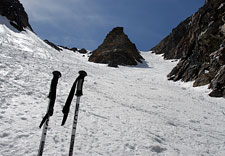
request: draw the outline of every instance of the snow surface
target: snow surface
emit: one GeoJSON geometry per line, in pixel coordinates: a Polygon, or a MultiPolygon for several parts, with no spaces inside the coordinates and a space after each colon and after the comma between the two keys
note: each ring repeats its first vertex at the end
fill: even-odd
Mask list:
{"type": "Polygon", "coordinates": [[[206,87],[193,88],[191,83],[176,82],[168,81],[166,76],[171,69],[175,66],[177,62],[165,60],[159,55],[156,55],[149,52],[140,52],[147,62],[143,65],[135,67],[128,67],[110,68],[102,64],[95,64],[87,61],[89,57],[66,50],[59,52],[53,49],[45,43],[29,30],[19,33],[10,30],[4,24],[0,25],[0,121],[0,156],[33,156],[37,155],[42,131],[38,126],[46,112],[48,101],[47,97],[52,77],[52,71],[59,70],[62,74],[58,84],[57,97],[53,116],[50,119],[44,152],[44,156],[68,156],[70,138],[76,97],[74,98],[72,107],[65,126],[60,126],[63,116],[61,111],[74,81],[78,75],[78,70],[83,70],[87,71],[88,75],[85,79],[84,86],[84,94],[81,98],[81,102],[74,148],[74,155],[79,156],[179,156],[225,156],[225,107],[224,98],[212,98],[208,96],[209,91],[206,87]]]}

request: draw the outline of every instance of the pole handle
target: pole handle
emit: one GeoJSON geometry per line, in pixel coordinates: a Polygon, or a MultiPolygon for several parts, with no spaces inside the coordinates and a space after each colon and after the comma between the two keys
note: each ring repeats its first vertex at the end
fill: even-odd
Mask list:
{"type": "Polygon", "coordinates": [[[46,114],[42,120],[39,126],[40,129],[42,126],[49,117],[53,115],[54,106],[56,97],[56,92],[57,88],[58,80],[61,76],[61,73],[58,71],[53,71],[52,74],[53,74],[53,78],[51,82],[49,94],[48,96],[49,100],[49,104],[47,109],[47,113],[46,114]]]}
{"type": "Polygon", "coordinates": [[[77,86],[76,94],[74,95],[78,96],[82,96],[83,94],[83,83],[84,79],[78,79],[77,86]]]}
{"type": "Polygon", "coordinates": [[[83,85],[84,79],[87,75],[87,73],[85,71],[81,70],[80,72],[79,70],[79,74],[80,74],[77,79],[77,87],[76,94],[74,95],[78,96],[82,96],[83,94],[83,90],[82,92],[83,88],[83,85]]]}

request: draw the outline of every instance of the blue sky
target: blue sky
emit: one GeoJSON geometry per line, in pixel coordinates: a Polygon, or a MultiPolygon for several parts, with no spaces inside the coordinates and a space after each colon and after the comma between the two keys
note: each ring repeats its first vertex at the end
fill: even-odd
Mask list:
{"type": "Polygon", "coordinates": [[[115,27],[120,26],[124,27],[125,32],[133,43],[135,43],[139,50],[148,51],[158,43],[172,31],[178,24],[197,11],[204,4],[205,0],[37,0],[20,0],[28,14],[30,23],[37,35],[43,39],[47,39],[55,43],[55,44],[70,47],[85,48],[89,50],[95,50],[103,41],[108,32],[112,30],[115,27]]]}

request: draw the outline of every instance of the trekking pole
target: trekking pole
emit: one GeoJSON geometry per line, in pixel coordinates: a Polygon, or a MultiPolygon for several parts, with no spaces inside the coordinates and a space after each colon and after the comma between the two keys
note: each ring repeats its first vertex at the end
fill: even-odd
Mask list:
{"type": "Polygon", "coordinates": [[[80,102],[80,98],[83,94],[82,90],[83,86],[84,79],[87,75],[88,74],[84,71],[79,71],[80,76],[79,74],[78,78],[75,81],[72,87],[68,97],[65,105],[63,109],[64,117],[63,116],[62,127],[65,124],[69,111],[72,99],[73,99],[76,87],[77,84],[76,96],[77,96],[75,112],[73,121],[72,132],[71,136],[69,152],[69,156],[71,156],[73,155],[73,151],[75,138],[76,129],[78,117],[79,107],[80,102]]]}
{"type": "Polygon", "coordinates": [[[40,129],[44,123],[44,127],[43,127],[41,139],[39,147],[38,156],[42,156],[44,148],[46,135],[47,135],[48,124],[50,116],[52,116],[53,115],[55,99],[56,99],[56,92],[58,80],[61,76],[61,73],[58,71],[53,71],[53,78],[51,82],[50,91],[48,96],[49,100],[48,109],[47,107],[47,112],[39,126],[40,129]]]}

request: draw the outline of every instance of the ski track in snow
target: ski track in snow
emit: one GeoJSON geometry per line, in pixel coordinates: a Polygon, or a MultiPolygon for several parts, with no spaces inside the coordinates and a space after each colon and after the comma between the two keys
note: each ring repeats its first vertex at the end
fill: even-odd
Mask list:
{"type": "Polygon", "coordinates": [[[59,70],[62,74],[57,87],[57,97],[54,111],[54,115],[50,119],[43,156],[64,156],[68,155],[70,137],[75,106],[75,96],[73,101],[67,121],[64,127],[60,126],[63,116],[61,111],[73,83],[78,75],[78,70],[83,70],[87,71],[88,75],[85,79],[84,86],[84,94],[81,98],[81,101],[74,150],[74,155],[85,156],[176,156],[184,155],[187,156],[221,156],[225,155],[225,136],[224,132],[225,126],[224,122],[225,118],[224,114],[225,108],[223,98],[216,99],[208,96],[209,91],[206,87],[192,88],[192,83],[188,83],[167,81],[166,75],[174,67],[177,62],[163,60],[161,56],[146,52],[141,53],[147,64],[134,67],[128,67],[110,68],[102,64],[95,64],[87,61],[88,57],[66,50],[59,52],[50,47],[29,31],[20,33],[11,31],[5,25],[0,25],[0,117],[0,156],[32,156],[37,155],[42,130],[38,128],[43,116],[45,115],[48,103],[47,97],[52,77],[51,71],[59,70]]]}

